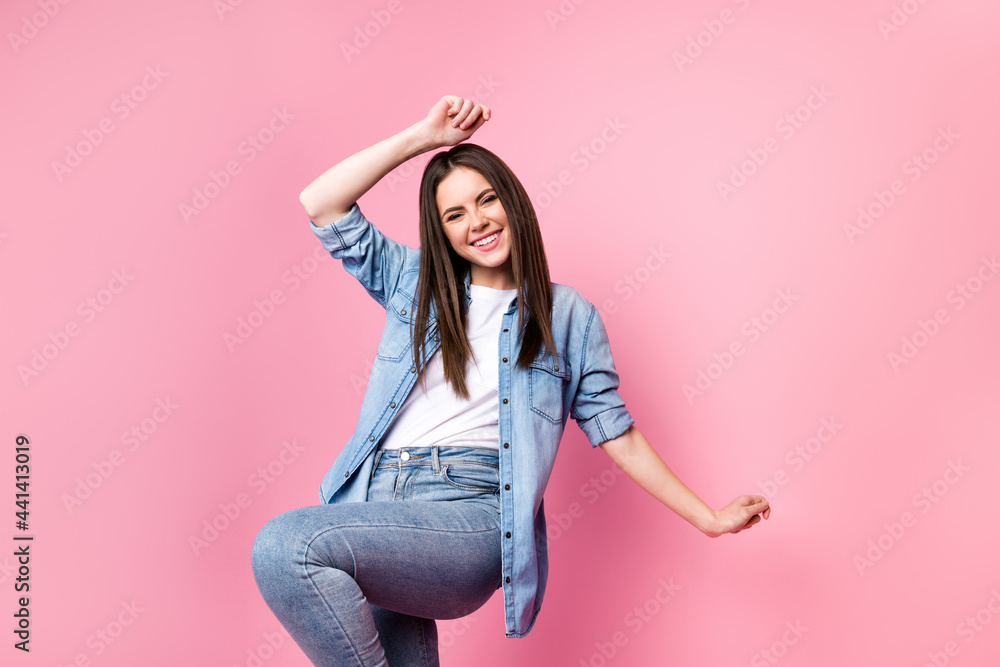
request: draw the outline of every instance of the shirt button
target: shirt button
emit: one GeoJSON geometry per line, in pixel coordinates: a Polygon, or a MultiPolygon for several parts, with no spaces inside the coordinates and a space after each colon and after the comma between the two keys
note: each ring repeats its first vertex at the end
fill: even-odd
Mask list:
{"type": "Polygon", "coordinates": [[[406,315],[406,311],[405,309],[401,311],[401,315],[406,315]]]}
{"type": "Polygon", "coordinates": [[[410,460],[410,455],[408,451],[403,451],[400,455],[401,460],[406,461],[410,460]]]}
{"type": "Polygon", "coordinates": [[[372,436],[370,436],[369,440],[372,441],[374,441],[374,437],[372,436]]]}
{"type": "Polygon", "coordinates": [[[349,472],[345,472],[345,478],[349,477],[349,472]]]}
{"type": "Polygon", "coordinates": [[[504,328],[503,331],[504,332],[508,332],[509,330],[508,328],[504,328]]]}
{"type": "Polygon", "coordinates": [[[504,404],[507,404],[508,403],[508,399],[504,398],[503,401],[504,404]]]}
{"type": "Polygon", "coordinates": [[[559,371],[559,367],[556,365],[554,368],[554,370],[559,371]]]}
{"type": "Polygon", "coordinates": [[[508,359],[507,358],[503,358],[503,362],[506,363],[508,362],[508,359]]]}
{"type": "Polygon", "coordinates": [[[506,584],[507,583],[510,583],[511,580],[509,576],[508,575],[505,579],[506,584]]]}
{"type": "Polygon", "coordinates": [[[416,368],[411,366],[411,373],[415,373],[416,372],[416,368]]]}
{"type": "Polygon", "coordinates": [[[510,489],[510,485],[508,484],[505,485],[505,490],[509,490],[510,489]]]}
{"type": "Polygon", "coordinates": [[[391,408],[395,408],[396,407],[396,403],[395,402],[391,402],[390,405],[391,408]]]}
{"type": "Polygon", "coordinates": [[[507,538],[511,538],[511,533],[509,532],[507,532],[506,535],[507,538]]]}
{"type": "Polygon", "coordinates": [[[504,443],[503,447],[505,448],[509,448],[509,443],[504,443]]]}
{"type": "Polygon", "coordinates": [[[437,335],[435,335],[433,339],[434,341],[438,341],[439,340],[439,336],[437,335]]]}

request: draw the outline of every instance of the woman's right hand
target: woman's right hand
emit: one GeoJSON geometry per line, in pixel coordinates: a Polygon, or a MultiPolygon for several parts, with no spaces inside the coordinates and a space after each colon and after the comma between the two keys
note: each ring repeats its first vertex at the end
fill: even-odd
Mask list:
{"type": "Polygon", "coordinates": [[[491,109],[487,105],[473,103],[472,100],[452,95],[444,95],[430,110],[423,123],[434,144],[441,146],[453,146],[470,138],[492,115],[491,109]]]}

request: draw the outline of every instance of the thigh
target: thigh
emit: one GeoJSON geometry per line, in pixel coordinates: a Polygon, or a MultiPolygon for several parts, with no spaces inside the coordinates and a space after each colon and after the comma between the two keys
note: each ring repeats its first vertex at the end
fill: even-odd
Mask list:
{"type": "Polygon", "coordinates": [[[293,561],[301,565],[303,574],[308,577],[320,568],[331,567],[343,570],[353,577],[369,602],[385,609],[423,618],[457,618],[473,612],[488,600],[498,587],[501,575],[501,544],[499,526],[493,517],[474,504],[462,502],[409,500],[405,501],[376,501],[309,506],[288,511],[271,520],[280,524],[272,534],[272,542],[281,542],[296,552],[293,561]]]}

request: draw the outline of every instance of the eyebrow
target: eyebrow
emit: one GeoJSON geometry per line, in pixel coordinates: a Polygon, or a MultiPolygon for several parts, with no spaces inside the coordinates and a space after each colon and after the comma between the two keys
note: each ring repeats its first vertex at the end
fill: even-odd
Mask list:
{"type": "MultiPolygon", "coordinates": [[[[450,212],[456,210],[461,210],[465,207],[461,206],[453,206],[440,213],[440,217],[443,218],[450,212]]],[[[494,190],[494,188],[490,187],[485,189],[477,195],[475,199],[478,201],[481,198],[487,193],[494,190]]]]}

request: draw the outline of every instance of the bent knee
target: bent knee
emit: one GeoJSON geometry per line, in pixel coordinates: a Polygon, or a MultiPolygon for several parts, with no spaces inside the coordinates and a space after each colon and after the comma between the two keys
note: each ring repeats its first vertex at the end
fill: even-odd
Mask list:
{"type": "Polygon", "coordinates": [[[272,518],[261,527],[254,540],[251,550],[251,564],[255,575],[259,576],[263,572],[279,565],[286,564],[293,558],[296,551],[302,549],[301,545],[304,540],[301,534],[301,528],[288,511],[272,518]]]}
{"type": "Polygon", "coordinates": [[[251,551],[251,561],[254,571],[258,576],[266,570],[271,571],[306,566],[331,567],[353,572],[355,555],[351,546],[339,531],[343,528],[325,516],[321,524],[317,524],[315,515],[310,508],[298,508],[275,516],[262,526],[254,540],[251,551]]]}

